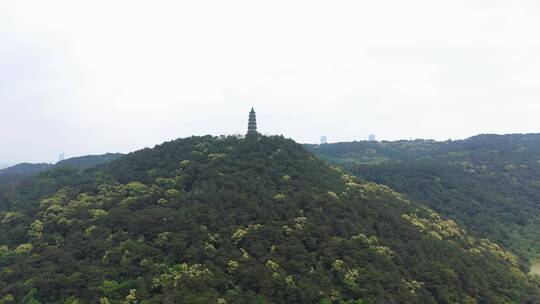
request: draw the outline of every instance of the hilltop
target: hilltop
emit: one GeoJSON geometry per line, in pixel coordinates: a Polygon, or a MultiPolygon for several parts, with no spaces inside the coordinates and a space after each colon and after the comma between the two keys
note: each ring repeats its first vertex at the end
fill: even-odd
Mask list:
{"type": "Polygon", "coordinates": [[[516,257],[492,242],[474,238],[457,225],[385,186],[362,181],[316,158],[299,144],[281,137],[252,136],[248,138],[204,136],[181,139],[132,153],[106,164],[82,170],[58,168],[43,173],[16,189],[14,196],[2,204],[0,219],[0,293],[17,302],[36,303],[222,303],[498,303],[504,302],[537,303],[540,299],[537,283],[530,281],[519,267],[516,257]]]}

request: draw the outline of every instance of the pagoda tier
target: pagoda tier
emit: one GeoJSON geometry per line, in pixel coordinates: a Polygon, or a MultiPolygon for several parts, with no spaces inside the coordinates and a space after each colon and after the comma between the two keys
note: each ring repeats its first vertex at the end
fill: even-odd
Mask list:
{"type": "Polygon", "coordinates": [[[258,134],[257,129],[256,114],[253,108],[252,108],[249,114],[248,128],[247,135],[258,134]]]}

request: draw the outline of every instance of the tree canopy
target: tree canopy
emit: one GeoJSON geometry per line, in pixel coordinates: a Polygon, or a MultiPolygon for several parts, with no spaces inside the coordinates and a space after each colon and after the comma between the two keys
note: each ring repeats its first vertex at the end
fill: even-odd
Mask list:
{"type": "Polygon", "coordinates": [[[538,303],[540,299],[538,283],[528,278],[519,267],[518,258],[489,240],[473,237],[457,224],[386,186],[360,180],[338,168],[330,166],[291,140],[257,135],[246,137],[190,137],[131,153],[109,163],[86,169],[63,167],[47,171],[15,187],[0,203],[0,303],[365,303],[538,303]]]}
{"type": "Polygon", "coordinates": [[[540,134],[516,134],[514,135],[481,135],[458,141],[439,142],[423,140],[388,142],[356,142],[306,146],[320,157],[346,168],[363,179],[387,185],[398,191],[407,194],[410,199],[423,203],[443,215],[454,220],[465,227],[476,236],[490,239],[513,251],[525,260],[540,258],[540,193],[540,134]]]}

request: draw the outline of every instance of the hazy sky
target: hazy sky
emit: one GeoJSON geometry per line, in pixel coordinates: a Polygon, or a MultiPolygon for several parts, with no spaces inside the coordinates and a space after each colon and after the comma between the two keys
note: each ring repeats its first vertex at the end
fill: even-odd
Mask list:
{"type": "Polygon", "coordinates": [[[331,142],[364,139],[372,132],[380,139],[423,138],[463,138],[480,133],[540,132],[540,1],[464,0],[288,1],[154,1],[0,0],[0,164],[27,161],[55,161],[60,152],[65,152],[67,157],[108,152],[127,152],[173,139],[192,135],[245,133],[250,106],[256,107],[261,133],[282,134],[302,142],[317,142],[322,134],[331,142]]]}

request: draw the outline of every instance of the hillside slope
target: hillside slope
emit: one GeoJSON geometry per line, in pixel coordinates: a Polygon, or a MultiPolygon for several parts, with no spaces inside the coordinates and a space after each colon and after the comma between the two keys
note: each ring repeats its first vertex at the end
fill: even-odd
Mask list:
{"type": "Polygon", "coordinates": [[[537,303],[540,299],[538,288],[518,267],[516,258],[489,241],[472,238],[452,221],[445,220],[430,210],[409,202],[401,195],[384,186],[362,182],[319,160],[292,141],[279,137],[213,137],[207,136],[182,139],[133,153],[96,168],[78,171],[61,168],[42,174],[31,183],[18,187],[14,201],[6,202],[0,217],[0,290],[6,301],[29,303],[193,303],[537,303]]]}
{"type": "Polygon", "coordinates": [[[413,141],[381,142],[362,142],[340,143],[321,146],[312,145],[307,147],[324,159],[344,166],[358,176],[364,179],[384,184],[408,195],[411,199],[425,203],[438,212],[456,221],[478,236],[489,238],[511,249],[523,257],[533,259],[540,257],[540,157],[540,135],[536,134],[514,135],[479,135],[465,140],[440,142],[419,140],[413,141]]]}
{"type": "MultiPolygon", "coordinates": [[[[108,153],[100,155],[90,155],[79,157],[70,158],[56,163],[57,164],[45,163],[22,163],[6,168],[0,170],[0,202],[4,202],[0,206],[0,211],[9,208],[11,202],[15,200],[13,196],[18,186],[26,182],[30,182],[33,177],[49,170],[57,169],[58,172],[66,173],[71,171],[76,172],[83,169],[89,168],[107,163],[119,158],[123,155],[119,153],[108,153]]],[[[41,180],[54,180],[54,178],[46,179],[47,173],[40,177],[41,180]]]]}

